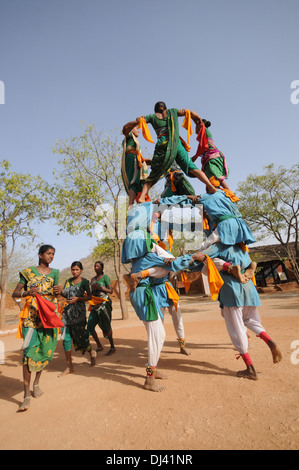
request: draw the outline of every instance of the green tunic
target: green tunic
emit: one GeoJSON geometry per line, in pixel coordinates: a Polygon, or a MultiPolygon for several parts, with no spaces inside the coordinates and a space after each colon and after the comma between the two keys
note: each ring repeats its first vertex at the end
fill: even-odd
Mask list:
{"type": "MultiPolygon", "coordinates": [[[[92,295],[95,297],[99,297],[107,300],[106,301],[92,307],[88,320],[87,329],[90,335],[94,333],[96,325],[100,327],[103,333],[104,337],[109,337],[112,333],[111,323],[112,317],[112,302],[108,294],[105,293],[96,287],[92,286],[92,295]]],[[[97,281],[95,277],[91,279],[91,284],[96,284],[99,286],[108,287],[112,284],[108,275],[104,275],[97,281]]]]}

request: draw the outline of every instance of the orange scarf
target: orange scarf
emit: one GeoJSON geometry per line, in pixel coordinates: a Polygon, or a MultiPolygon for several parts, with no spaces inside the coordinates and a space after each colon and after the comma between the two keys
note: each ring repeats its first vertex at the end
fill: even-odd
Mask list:
{"type": "Polygon", "coordinates": [[[184,284],[184,286],[187,294],[189,292],[191,285],[190,281],[187,275],[184,271],[181,271],[181,279],[184,284]]]}
{"type": "Polygon", "coordinates": [[[213,176],[208,180],[211,182],[213,186],[217,187],[223,191],[224,191],[226,195],[232,202],[236,202],[240,200],[233,192],[227,189],[223,188],[220,187],[220,182],[213,176]]]}
{"type": "Polygon", "coordinates": [[[91,311],[92,307],[101,303],[108,301],[108,299],[105,299],[100,297],[92,296],[92,299],[88,301],[90,305],[88,311],[91,311]]]}
{"type": "Polygon", "coordinates": [[[224,283],[224,282],[210,257],[206,255],[207,268],[208,274],[208,278],[211,296],[213,300],[217,300],[219,292],[224,283]]]}
{"type": "Polygon", "coordinates": [[[152,143],[154,143],[154,141],[153,141],[149,130],[146,122],[144,118],[142,117],[141,116],[138,127],[142,130],[143,137],[148,141],[152,143]]]}
{"type": "Polygon", "coordinates": [[[168,298],[172,300],[175,308],[177,311],[179,301],[179,297],[177,293],[173,287],[169,282],[165,282],[165,284],[167,292],[168,298]]]}

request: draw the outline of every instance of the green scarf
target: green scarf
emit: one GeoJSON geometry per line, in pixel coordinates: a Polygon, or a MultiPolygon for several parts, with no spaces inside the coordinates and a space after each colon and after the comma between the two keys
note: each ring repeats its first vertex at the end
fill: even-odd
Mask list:
{"type": "Polygon", "coordinates": [[[147,307],[146,320],[147,321],[153,321],[158,320],[159,316],[155,301],[154,295],[151,289],[151,284],[146,285],[142,283],[140,283],[138,287],[146,287],[145,292],[145,306],[147,307]]]}

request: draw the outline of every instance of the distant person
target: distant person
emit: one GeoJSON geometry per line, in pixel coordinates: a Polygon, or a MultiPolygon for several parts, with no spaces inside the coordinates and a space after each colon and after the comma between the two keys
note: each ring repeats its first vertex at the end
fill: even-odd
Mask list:
{"type": "Polygon", "coordinates": [[[97,324],[103,332],[103,336],[109,340],[110,344],[110,350],[105,354],[108,355],[115,353],[116,349],[114,344],[112,326],[111,327],[112,313],[112,301],[109,295],[113,293],[109,276],[104,273],[104,264],[100,261],[96,261],[94,265],[96,276],[91,279],[91,286],[92,298],[90,301],[90,314],[88,320],[87,329],[90,335],[92,335],[97,345],[97,352],[103,350],[103,347],[95,330],[97,324]]]}

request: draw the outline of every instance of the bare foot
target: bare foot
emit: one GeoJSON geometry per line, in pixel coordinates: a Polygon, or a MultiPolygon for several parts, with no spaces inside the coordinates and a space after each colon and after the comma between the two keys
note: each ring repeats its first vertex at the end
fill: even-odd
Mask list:
{"type": "Polygon", "coordinates": [[[20,406],[18,410],[18,412],[24,412],[28,410],[30,406],[30,397],[25,397],[23,402],[20,406]]]}
{"type": "Polygon", "coordinates": [[[268,345],[271,351],[273,359],[273,363],[279,363],[282,359],[282,354],[280,350],[276,344],[273,341],[269,340],[268,345]]]}
{"type": "Polygon", "coordinates": [[[154,375],[155,379],[161,379],[161,380],[169,378],[167,376],[167,375],[162,373],[156,369],[154,372],[154,375]]]}
{"type": "Polygon", "coordinates": [[[246,282],[247,282],[252,279],[254,275],[256,270],[257,264],[256,262],[251,262],[251,265],[246,269],[244,273],[244,278],[245,276],[246,282]]]}
{"type": "Polygon", "coordinates": [[[131,273],[133,274],[127,274],[123,276],[123,278],[130,290],[130,292],[134,291],[136,288],[141,279],[141,275],[140,277],[139,274],[135,274],[131,273]]]}
{"type": "Polygon", "coordinates": [[[96,365],[96,361],[97,355],[96,351],[93,351],[93,349],[90,353],[90,357],[91,361],[90,366],[92,367],[96,365]]]}
{"type": "Polygon", "coordinates": [[[57,377],[63,377],[70,374],[74,373],[74,369],[72,368],[68,368],[57,377]]]}
{"type": "Polygon", "coordinates": [[[185,355],[189,356],[192,354],[184,347],[186,346],[182,346],[180,349],[180,353],[185,355]]]}
{"type": "Polygon", "coordinates": [[[241,378],[245,378],[251,380],[258,380],[258,377],[256,372],[253,366],[251,365],[252,366],[248,366],[246,370],[242,371],[240,371],[237,373],[237,377],[241,378]]]}
{"type": "Polygon", "coordinates": [[[40,388],[38,384],[37,385],[33,385],[33,394],[34,398],[38,398],[42,396],[44,393],[40,388]]]}
{"type": "Polygon", "coordinates": [[[144,386],[145,389],[150,391],[157,392],[165,391],[166,389],[165,387],[158,385],[155,379],[155,377],[151,376],[153,377],[147,377],[145,381],[144,386]]]}
{"type": "Polygon", "coordinates": [[[188,356],[192,354],[186,349],[185,344],[185,340],[183,339],[178,339],[178,342],[180,346],[180,353],[188,356]]]}
{"type": "Polygon", "coordinates": [[[231,265],[228,270],[228,273],[232,275],[238,279],[241,283],[245,283],[247,282],[245,277],[243,273],[242,275],[241,269],[239,265],[231,265]]]}
{"type": "Polygon", "coordinates": [[[142,279],[142,277],[141,273],[131,273],[131,277],[133,286],[134,291],[135,290],[137,286],[142,279]]]}
{"type": "Polygon", "coordinates": [[[116,348],[112,348],[112,346],[109,351],[105,354],[105,356],[109,356],[115,353],[116,352],[116,348]]]}

